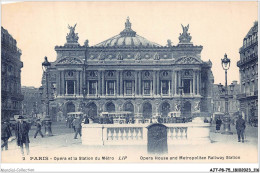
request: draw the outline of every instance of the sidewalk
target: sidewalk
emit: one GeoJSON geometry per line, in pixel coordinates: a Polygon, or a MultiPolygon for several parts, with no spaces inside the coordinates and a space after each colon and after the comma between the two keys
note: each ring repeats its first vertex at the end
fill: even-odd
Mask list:
{"type": "MultiPolygon", "coordinates": [[[[74,130],[65,126],[65,123],[57,124],[54,123],[52,130],[54,136],[41,138],[39,134],[36,139],[33,137],[36,128],[33,126],[29,134],[30,138],[30,156],[25,156],[27,160],[23,161],[20,150],[16,144],[16,140],[9,143],[9,151],[2,151],[2,161],[7,162],[30,162],[43,163],[47,160],[29,160],[34,157],[48,157],[50,162],[59,162],[54,158],[71,157],[96,157],[94,156],[103,157],[114,157],[114,159],[120,156],[128,156],[127,162],[133,162],[140,161],[140,156],[149,156],[147,153],[147,146],[86,146],[82,145],[80,137],[78,139],[74,139],[74,130]]],[[[174,157],[175,156],[186,156],[190,157],[203,156],[207,157],[212,156],[222,157],[231,156],[240,157],[239,159],[219,160],[206,160],[208,161],[197,160],[189,161],[193,162],[257,162],[258,145],[257,138],[257,128],[253,127],[247,126],[245,143],[237,142],[237,134],[229,135],[224,135],[220,133],[215,133],[215,125],[213,125],[210,130],[211,130],[210,135],[212,143],[201,145],[174,145],[168,146],[168,156],[174,157]]],[[[95,160],[90,161],[82,160],[76,162],[95,162],[95,160]]],[[[105,162],[116,162],[112,160],[103,160],[105,162]]],[[[234,126],[231,126],[231,130],[235,132],[234,126]]],[[[64,160],[61,162],[72,162],[68,160],[64,160]]],[[[186,162],[178,160],[173,162],[186,162]]],[[[145,163],[150,161],[141,161],[145,163]]],[[[42,131],[44,134],[44,127],[42,131]]]]}

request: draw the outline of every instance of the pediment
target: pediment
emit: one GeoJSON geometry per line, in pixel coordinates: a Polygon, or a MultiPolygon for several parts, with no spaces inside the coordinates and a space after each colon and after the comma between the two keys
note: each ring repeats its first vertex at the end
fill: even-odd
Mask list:
{"type": "Polygon", "coordinates": [[[83,64],[84,63],[81,59],[73,57],[67,57],[65,58],[64,58],[60,60],[59,60],[57,64],[83,64]]]}
{"type": "Polygon", "coordinates": [[[200,64],[204,63],[200,60],[194,57],[190,57],[186,56],[187,57],[182,57],[178,58],[175,62],[177,64],[200,64]]]}

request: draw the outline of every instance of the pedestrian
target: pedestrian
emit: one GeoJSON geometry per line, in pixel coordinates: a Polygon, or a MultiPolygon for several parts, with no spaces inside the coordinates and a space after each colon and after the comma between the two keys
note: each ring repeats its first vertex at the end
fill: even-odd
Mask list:
{"type": "Polygon", "coordinates": [[[71,125],[74,131],[75,133],[76,131],[76,129],[74,123],[76,119],[77,118],[72,118],[71,125]]]}
{"type": "Polygon", "coordinates": [[[220,129],[222,122],[220,118],[217,118],[216,123],[216,132],[217,134],[220,130],[220,129]]]}
{"type": "Polygon", "coordinates": [[[244,143],[244,132],[246,127],[245,122],[245,121],[242,117],[242,115],[239,115],[239,117],[237,121],[236,122],[236,127],[238,138],[238,142],[240,142],[240,138],[242,138],[242,143],[244,143]]]}
{"type": "Polygon", "coordinates": [[[81,137],[82,135],[81,136],[81,131],[82,125],[81,127],[82,119],[80,117],[76,117],[78,118],[75,118],[73,122],[73,126],[75,129],[75,134],[74,139],[78,139],[77,138],[78,133],[81,137]]]}
{"type": "Polygon", "coordinates": [[[34,138],[36,138],[38,133],[40,134],[43,139],[44,136],[41,131],[41,124],[40,119],[37,119],[36,124],[37,128],[35,133],[34,138]]]}
{"type": "Polygon", "coordinates": [[[29,138],[29,134],[28,136],[29,130],[29,125],[28,123],[24,121],[24,117],[23,116],[19,116],[18,118],[18,122],[16,124],[16,129],[15,127],[16,133],[17,145],[20,146],[21,151],[22,155],[24,155],[24,151],[23,146],[25,143],[25,147],[26,149],[27,155],[29,155],[29,142],[30,144],[29,138]]]}
{"type": "Polygon", "coordinates": [[[8,121],[3,121],[1,124],[1,139],[3,142],[2,146],[1,144],[1,150],[3,151],[4,146],[6,151],[7,149],[8,151],[8,140],[12,135],[10,127],[8,121]]]}

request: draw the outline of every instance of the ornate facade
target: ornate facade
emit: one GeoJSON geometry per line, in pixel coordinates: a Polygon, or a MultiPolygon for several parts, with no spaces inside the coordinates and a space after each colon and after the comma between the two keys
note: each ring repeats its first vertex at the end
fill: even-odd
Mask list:
{"type": "Polygon", "coordinates": [[[9,34],[7,30],[2,27],[1,28],[1,104],[2,102],[1,109],[1,118],[4,119],[8,119],[14,115],[22,113],[21,112],[21,101],[23,100],[23,96],[21,93],[21,69],[23,66],[23,64],[20,59],[21,55],[21,50],[17,48],[16,44],[17,44],[15,39],[9,34]]]}
{"type": "Polygon", "coordinates": [[[255,22],[254,25],[249,31],[243,41],[243,46],[241,47],[239,51],[240,55],[240,59],[237,63],[238,68],[239,67],[241,86],[241,94],[237,95],[240,102],[240,109],[242,113],[245,117],[247,121],[254,117],[258,117],[258,22],[255,22]]]}
{"type": "MultiPolygon", "coordinates": [[[[49,70],[50,75],[48,81],[52,84],[49,91],[54,91],[53,101],[50,104],[50,113],[53,117],[59,111],[63,111],[65,116],[67,112],[78,111],[82,111],[91,116],[98,116],[101,112],[130,111],[135,115],[147,117],[158,116],[167,116],[168,112],[177,111],[181,111],[183,116],[191,116],[195,114],[208,114],[212,112],[211,103],[212,88],[214,79],[211,70],[212,65],[210,61],[204,63],[201,59],[202,46],[194,46],[191,42],[191,37],[188,31],[189,26],[183,26],[183,32],[179,37],[179,44],[174,47],[168,39],[168,46],[161,46],[138,35],[132,29],[131,24],[128,17],[125,24],[125,29],[119,34],[96,45],[90,47],[87,39],[82,47],[78,42],[78,35],[75,31],[75,27],[69,26],[70,32],[66,35],[67,43],[63,46],[56,46],[57,57],[56,61],[51,63],[49,70]]],[[[45,84],[45,80],[43,80],[43,87],[45,84]]]]}

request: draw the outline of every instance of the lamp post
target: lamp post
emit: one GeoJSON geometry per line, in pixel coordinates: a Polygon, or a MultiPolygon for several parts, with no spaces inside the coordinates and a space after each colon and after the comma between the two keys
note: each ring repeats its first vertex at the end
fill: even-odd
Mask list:
{"type": "Polygon", "coordinates": [[[227,78],[227,71],[230,67],[230,60],[227,56],[227,54],[225,54],[223,59],[221,59],[222,68],[225,70],[225,86],[224,88],[222,84],[217,85],[219,86],[218,87],[220,91],[220,92],[224,92],[225,94],[224,93],[225,105],[225,112],[223,124],[224,124],[224,132],[221,133],[223,134],[230,135],[234,134],[231,132],[230,125],[231,121],[228,109],[228,95],[227,78]]]}
{"type": "MultiPolygon", "coordinates": [[[[44,120],[45,124],[45,135],[48,136],[52,136],[51,123],[51,119],[49,113],[49,93],[48,88],[49,90],[48,85],[48,69],[51,65],[46,56],[44,58],[44,62],[42,63],[42,67],[44,74],[45,72],[46,77],[45,82],[46,80],[46,101],[45,99],[46,103],[46,116],[44,120]]],[[[41,89],[43,89],[42,87],[41,89]]]]}

